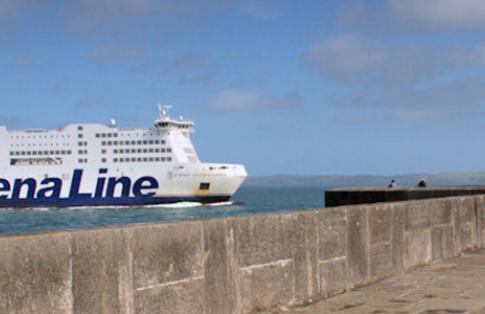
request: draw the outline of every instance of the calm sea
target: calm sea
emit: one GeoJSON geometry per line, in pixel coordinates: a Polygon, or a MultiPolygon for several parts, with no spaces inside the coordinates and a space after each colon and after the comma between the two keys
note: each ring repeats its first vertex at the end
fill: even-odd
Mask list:
{"type": "Polygon", "coordinates": [[[181,204],[168,206],[141,208],[74,208],[52,209],[0,209],[0,233],[18,233],[68,229],[136,223],[179,220],[206,219],[216,217],[234,216],[290,210],[301,210],[313,208],[322,208],[324,204],[324,187],[247,187],[243,186],[233,198],[234,204],[230,205],[208,206],[202,206],[195,204],[181,204]]]}

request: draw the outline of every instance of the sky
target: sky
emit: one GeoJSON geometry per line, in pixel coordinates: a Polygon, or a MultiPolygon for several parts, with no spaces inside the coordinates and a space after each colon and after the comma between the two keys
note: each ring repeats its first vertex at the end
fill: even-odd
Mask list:
{"type": "Polygon", "coordinates": [[[183,0],[85,0],[71,1],[49,0],[0,0],[0,123],[11,129],[38,128],[55,128],[71,123],[106,123],[114,117],[122,127],[150,127],[157,115],[156,103],[174,106],[172,113],[192,119],[197,123],[193,141],[202,161],[243,163],[252,176],[283,174],[310,175],[351,175],[364,174],[385,175],[477,171],[485,170],[485,5],[482,0],[385,0],[378,1],[308,0],[183,0]]]}

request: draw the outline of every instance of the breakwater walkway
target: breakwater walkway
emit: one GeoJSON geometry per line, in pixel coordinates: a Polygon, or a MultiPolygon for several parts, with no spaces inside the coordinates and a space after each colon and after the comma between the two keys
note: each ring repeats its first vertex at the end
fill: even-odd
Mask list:
{"type": "Polygon", "coordinates": [[[303,314],[337,313],[341,314],[362,313],[420,313],[424,314],[467,313],[485,313],[485,250],[465,254],[461,257],[448,260],[413,270],[352,291],[348,293],[339,295],[317,303],[289,310],[274,311],[269,313],[303,314]]]}

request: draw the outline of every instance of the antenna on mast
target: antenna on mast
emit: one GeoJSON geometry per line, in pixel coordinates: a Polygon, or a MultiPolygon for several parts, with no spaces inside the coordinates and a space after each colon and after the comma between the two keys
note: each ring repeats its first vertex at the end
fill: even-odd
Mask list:
{"type": "Polygon", "coordinates": [[[163,119],[169,119],[169,112],[171,108],[172,110],[172,106],[166,105],[164,105],[158,104],[157,107],[160,114],[160,117],[163,119]]]}

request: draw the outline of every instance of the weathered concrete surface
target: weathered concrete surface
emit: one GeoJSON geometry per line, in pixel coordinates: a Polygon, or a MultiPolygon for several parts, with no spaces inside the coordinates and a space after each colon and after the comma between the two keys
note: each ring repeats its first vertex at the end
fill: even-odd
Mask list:
{"type": "Polygon", "coordinates": [[[176,313],[235,314],[252,313],[258,310],[303,304],[352,290],[403,272],[407,269],[459,255],[465,250],[485,247],[485,196],[468,196],[438,199],[336,207],[318,210],[288,212],[208,220],[135,225],[18,236],[0,236],[0,313],[176,313]]]}
{"type": "Polygon", "coordinates": [[[132,286],[128,284],[132,278],[132,270],[127,248],[126,238],[121,230],[98,230],[91,232],[73,232],[71,236],[71,268],[72,282],[77,284],[72,285],[73,303],[73,313],[101,313],[114,309],[118,313],[128,313],[133,301],[132,286]]]}
{"type": "Polygon", "coordinates": [[[437,186],[421,188],[413,187],[398,187],[394,188],[372,187],[356,187],[336,188],[325,191],[325,207],[331,207],[349,205],[404,201],[448,197],[485,194],[485,186],[437,186]]]}
{"type": "Polygon", "coordinates": [[[73,308],[72,279],[70,270],[72,265],[70,236],[66,234],[49,234],[43,235],[13,237],[7,238],[0,238],[0,313],[71,313],[73,308]]]}
{"type": "Polygon", "coordinates": [[[287,311],[275,310],[267,313],[276,313],[295,314],[299,313],[314,314],[333,313],[346,314],[357,313],[361,314],[368,313],[436,313],[485,313],[485,250],[482,250],[465,255],[461,257],[439,262],[435,264],[416,269],[352,291],[308,306],[300,307],[287,311]]]}
{"type": "Polygon", "coordinates": [[[125,232],[130,235],[129,248],[132,257],[134,302],[134,313],[187,313],[192,311],[196,313],[202,313],[204,308],[205,280],[204,273],[203,226],[202,222],[187,222],[186,223],[160,224],[130,228],[125,232]]]}

